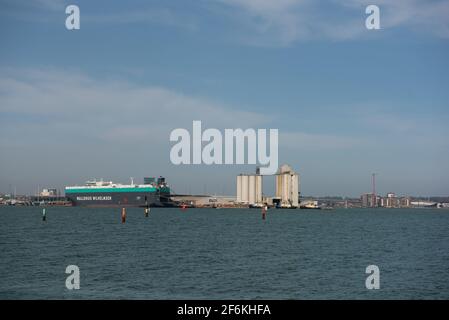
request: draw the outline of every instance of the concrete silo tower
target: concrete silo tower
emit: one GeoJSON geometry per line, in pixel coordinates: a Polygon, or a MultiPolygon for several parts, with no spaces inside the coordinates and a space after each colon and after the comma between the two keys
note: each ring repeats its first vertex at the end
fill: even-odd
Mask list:
{"type": "Polygon", "coordinates": [[[299,175],[288,165],[282,165],[279,169],[276,175],[276,198],[280,199],[280,206],[287,208],[297,208],[299,205],[299,175]]]}

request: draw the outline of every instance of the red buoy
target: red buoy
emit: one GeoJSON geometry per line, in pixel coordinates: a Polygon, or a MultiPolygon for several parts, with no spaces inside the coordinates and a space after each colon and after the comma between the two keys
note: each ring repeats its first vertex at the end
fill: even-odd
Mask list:
{"type": "Polygon", "coordinates": [[[122,208],[121,218],[121,222],[124,223],[126,222],[126,209],[124,208],[122,208]]]}

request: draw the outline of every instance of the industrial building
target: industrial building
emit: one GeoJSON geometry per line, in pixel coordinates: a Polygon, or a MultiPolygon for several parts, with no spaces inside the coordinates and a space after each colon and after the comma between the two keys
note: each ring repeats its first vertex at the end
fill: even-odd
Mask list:
{"type": "Polygon", "coordinates": [[[259,174],[250,175],[248,174],[241,174],[237,176],[237,194],[236,201],[237,203],[246,204],[253,206],[261,205],[263,204],[262,199],[262,176],[259,174]]]}
{"type": "Polygon", "coordinates": [[[262,179],[262,175],[259,174],[259,170],[256,170],[256,174],[241,174],[237,176],[237,188],[236,203],[247,205],[251,207],[258,207],[264,204],[272,205],[283,208],[299,208],[299,175],[288,165],[282,165],[276,173],[276,193],[274,197],[264,197],[262,192],[263,186],[262,179]]]}
{"type": "Polygon", "coordinates": [[[277,200],[280,207],[285,208],[297,208],[299,205],[299,175],[288,165],[282,165],[276,174],[276,195],[273,201],[277,200]]]}
{"type": "Polygon", "coordinates": [[[235,197],[229,196],[205,195],[172,195],[171,198],[172,201],[178,204],[178,206],[186,205],[187,207],[206,208],[231,208],[236,207],[235,201],[235,197]]]}

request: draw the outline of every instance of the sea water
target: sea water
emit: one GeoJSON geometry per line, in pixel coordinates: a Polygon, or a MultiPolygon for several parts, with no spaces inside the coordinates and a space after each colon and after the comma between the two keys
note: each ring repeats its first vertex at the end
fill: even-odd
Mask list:
{"type": "Polygon", "coordinates": [[[0,207],[0,298],[5,299],[410,299],[449,299],[449,210],[439,209],[353,209],[319,210],[282,210],[270,209],[264,221],[259,209],[151,209],[149,216],[145,218],[144,209],[128,207],[126,223],[121,223],[121,208],[46,207],[46,221],[42,221],[42,207],[0,207]],[[69,265],[78,266],[80,273],[80,290],[68,290],[65,284],[68,275],[64,272],[69,265]],[[365,285],[368,265],[378,265],[380,273],[380,289],[368,290],[365,285]]]}

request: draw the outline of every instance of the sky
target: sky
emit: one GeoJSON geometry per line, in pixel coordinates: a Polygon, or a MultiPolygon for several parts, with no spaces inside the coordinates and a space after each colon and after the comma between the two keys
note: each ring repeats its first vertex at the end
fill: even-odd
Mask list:
{"type": "MultiPolygon", "coordinates": [[[[178,127],[192,131],[192,120],[201,120],[204,128],[279,129],[279,164],[288,163],[300,174],[302,195],[334,195],[356,197],[371,190],[371,174],[376,173],[377,190],[381,195],[391,191],[401,195],[449,195],[449,1],[423,0],[370,1],[358,0],[336,1],[288,0],[100,1],[0,0],[0,193],[9,193],[15,188],[18,194],[34,194],[38,188],[83,184],[87,180],[94,178],[127,183],[132,176],[137,183],[145,176],[165,176],[175,193],[202,193],[235,195],[236,174],[255,171],[254,165],[173,165],[170,161],[170,132],[178,127]],[[79,6],[81,19],[80,30],[67,30],[65,7],[71,4],[79,6]],[[365,9],[370,3],[380,7],[380,30],[367,30],[365,9]]],[[[274,193],[274,177],[265,177],[264,194],[274,193]]]]}

